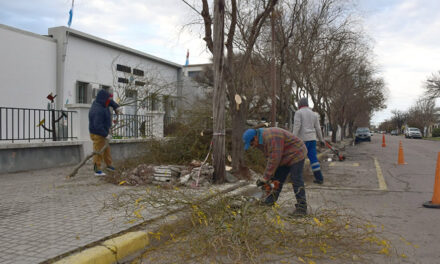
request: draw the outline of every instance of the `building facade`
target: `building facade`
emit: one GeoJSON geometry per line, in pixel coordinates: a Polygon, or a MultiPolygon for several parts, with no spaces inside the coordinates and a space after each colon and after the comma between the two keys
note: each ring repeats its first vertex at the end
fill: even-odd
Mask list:
{"type": "MultiPolygon", "coordinates": [[[[154,115],[155,124],[161,121],[163,129],[163,115],[172,116],[177,113],[179,102],[182,98],[182,65],[167,61],[143,52],[66,27],[49,28],[48,35],[43,36],[0,24],[0,75],[1,79],[0,88],[2,95],[0,99],[0,106],[33,109],[46,109],[51,107],[60,110],[78,110],[85,111],[91,104],[99,89],[105,89],[114,94],[114,98],[123,108],[123,113],[129,115],[154,115]],[[56,96],[54,104],[48,105],[47,95],[51,93],[56,96]]],[[[83,131],[78,133],[85,136],[87,132],[83,131]]]]}

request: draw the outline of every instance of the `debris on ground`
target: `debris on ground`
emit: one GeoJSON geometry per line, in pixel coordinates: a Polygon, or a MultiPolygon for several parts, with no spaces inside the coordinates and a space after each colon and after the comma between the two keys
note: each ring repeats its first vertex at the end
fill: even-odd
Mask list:
{"type": "MultiPolygon", "coordinates": [[[[156,185],[179,186],[195,187],[204,186],[202,187],[211,186],[213,179],[214,169],[212,165],[208,164],[202,165],[202,162],[194,160],[188,166],[178,165],[162,165],[140,164],[137,167],[133,168],[122,169],[113,173],[106,178],[106,180],[115,184],[118,184],[124,180],[124,185],[138,186],[149,185],[151,184],[156,185]]],[[[225,179],[227,183],[233,183],[239,181],[228,169],[226,172],[225,179]]]]}

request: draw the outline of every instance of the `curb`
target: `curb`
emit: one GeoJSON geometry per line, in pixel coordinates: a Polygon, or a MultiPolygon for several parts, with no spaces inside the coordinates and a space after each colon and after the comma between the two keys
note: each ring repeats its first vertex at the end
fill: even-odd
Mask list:
{"type": "Polygon", "coordinates": [[[130,232],[115,238],[109,239],[96,246],[83,251],[55,262],[57,264],[68,264],[73,263],[82,264],[105,263],[113,263],[118,262],[139,252],[149,245],[149,240],[147,232],[143,231],[138,231],[136,232],[130,232]]]}
{"type": "MultiPolygon", "coordinates": [[[[144,252],[147,247],[150,246],[151,242],[148,234],[155,230],[133,231],[129,231],[129,228],[124,234],[106,240],[91,247],[52,262],[48,259],[48,263],[59,264],[110,264],[123,262],[131,260],[135,258],[140,254],[144,252]]],[[[181,207],[140,224],[138,226],[148,223],[156,227],[165,224],[163,222],[177,220],[178,217],[174,215],[181,213],[185,207],[181,207]],[[159,223],[153,223],[157,221],[159,223]]],[[[201,199],[200,201],[205,201],[222,194],[238,191],[242,188],[246,191],[249,184],[245,181],[239,181],[234,185],[209,196],[201,199]]]]}
{"type": "MultiPolygon", "coordinates": [[[[127,233],[121,235],[104,241],[92,247],[53,262],[55,264],[109,264],[123,262],[135,258],[147,248],[150,244],[149,233],[151,231],[136,231],[132,232],[128,231],[127,233]]],[[[238,182],[237,184],[224,190],[220,191],[213,195],[202,200],[208,200],[214,196],[235,191],[244,192],[250,189],[248,188],[254,188],[243,182],[238,182]]],[[[154,219],[157,220],[165,220],[173,215],[181,212],[184,208],[179,209],[159,217],[161,219],[154,219]]],[[[319,160],[328,152],[325,151],[317,155],[319,160]]],[[[305,162],[305,169],[309,162],[308,158],[305,162]]]]}

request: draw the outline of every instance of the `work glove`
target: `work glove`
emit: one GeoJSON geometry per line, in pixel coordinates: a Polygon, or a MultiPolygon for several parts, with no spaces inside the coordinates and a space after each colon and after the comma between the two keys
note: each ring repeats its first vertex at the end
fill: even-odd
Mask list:
{"type": "Polygon", "coordinates": [[[324,146],[326,146],[324,141],[321,141],[320,144],[321,147],[324,148],[326,147],[324,146]]]}
{"type": "Polygon", "coordinates": [[[115,109],[116,116],[117,115],[121,115],[122,114],[122,110],[119,108],[115,109]]]}
{"type": "Polygon", "coordinates": [[[106,138],[107,140],[111,140],[112,139],[112,135],[110,134],[108,134],[106,138]]]}

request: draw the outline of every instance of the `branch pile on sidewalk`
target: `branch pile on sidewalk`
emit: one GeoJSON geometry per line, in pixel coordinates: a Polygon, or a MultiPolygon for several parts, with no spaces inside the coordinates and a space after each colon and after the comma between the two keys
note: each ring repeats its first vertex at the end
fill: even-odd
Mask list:
{"type": "MultiPolygon", "coordinates": [[[[179,186],[210,186],[212,182],[214,170],[213,166],[209,164],[201,164],[201,162],[193,160],[189,166],[179,165],[158,165],[140,164],[133,168],[115,172],[105,178],[108,181],[115,184],[119,184],[122,182],[126,185],[138,186],[154,184],[152,185],[179,186]]],[[[231,183],[238,181],[233,175],[227,172],[226,182],[231,183]]]]}
{"type": "Polygon", "coordinates": [[[297,263],[401,263],[407,256],[403,251],[392,246],[384,227],[379,227],[368,221],[339,208],[318,210],[304,218],[289,218],[283,208],[292,208],[292,205],[278,204],[272,207],[260,206],[240,195],[231,196],[221,195],[209,200],[200,201],[201,192],[196,195],[192,190],[175,188],[169,189],[154,187],[146,190],[144,194],[115,197],[115,205],[130,207],[132,220],[141,220],[143,212],[152,207],[157,210],[167,211],[177,207],[183,207],[187,216],[150,232],[152,240],[156,241],[138,261],[149,263],[282,263],[287,261],[297,263]]]}

